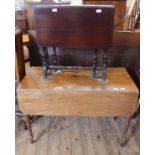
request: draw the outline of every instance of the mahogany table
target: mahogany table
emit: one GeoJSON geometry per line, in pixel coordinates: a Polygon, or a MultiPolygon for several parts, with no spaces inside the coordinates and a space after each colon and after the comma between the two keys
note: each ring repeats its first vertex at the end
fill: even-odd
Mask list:
{"type": "MultiPolygon", "coordinates": [[[[27,74],[18,87],[17,92],[19,107],[21,111],[28,115],[37,115],[60,116],[125,116],[127,117],[124,130],[123,137],[121,144],[124,145],[126,142],[127,137],[126,137],[130,119],[132,114],[134,113],[137,108],[138,90],[136,86],[127,72],[125,68],[107,68],[107,78],[108,82],[106,83],[101,82],[94,78],[90,77],[92,70],[62,70],[62,72],[56,74],[52,74],[53,78],[49,80],[41,80],[42,68],[40,67],[32,67],[27,74]]],[[[30,135],[32,136],[31,130],[30,135]]]]}

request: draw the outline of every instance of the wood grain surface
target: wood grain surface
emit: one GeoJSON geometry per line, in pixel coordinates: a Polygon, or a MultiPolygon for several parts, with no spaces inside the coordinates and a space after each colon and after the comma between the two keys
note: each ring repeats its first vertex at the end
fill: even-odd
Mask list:
{"type": "Polygon", "coordinates": [[[40,46],[47,47],[52,47],[81,48],[106,48],[111,46],[112,42],[113,27],[114,19],[114,7],[109,5],[105,6],[84,6],[86,5],[80,6],[43,6],[40,5],[35,8],[34,12],[36,24],[36,29],[37,41],[40,46]]]}
{"type": "Polygon", "coordinates": [[[137,104],[138,94],[138,90],[127,72],[124,68],[107,68],[107,76],[108,82],[105,84],[87,76],[92,72],[88,70],[82,71],[75,71],[63,70],[63,72],[59,74],[53,74],[52,79],[48,80],[42,80],[41,77],[42,71],[41,67],[32,67],[26,76],[23,80],[18,87],[17,92],[20,109],[23,112],[32,115],[48,115],[67,116],[71,115],[94,116],[98,116],[102,115],[109,116],[124,116],[132,114],[136,110],[137,104]]]}
{"type": "Polygon", "coordinates": [[[29,143],[27,134],[25,130],[23,130],[23,125],[21,121],[16,122],[16,130],[15,153],[17,155],[140,155],[140,139],[139,137],[140,133],[139,124],[140,119],[139,116],[132,120],[130,126],[128,136],[129,134],[129,140],[125,147],[121,147],[117,142],[117,140],[122,134],[122,128],[124,125],[124,117],[120,117],[115,122],[112,117],[55,117],[51,117],[46,116],[36,119],[32,124],[33,131],[35,143],[31,144],[29,143]]]}

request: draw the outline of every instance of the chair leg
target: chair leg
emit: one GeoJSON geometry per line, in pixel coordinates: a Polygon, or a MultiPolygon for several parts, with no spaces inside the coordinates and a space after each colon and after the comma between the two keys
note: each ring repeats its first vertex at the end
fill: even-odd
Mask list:
{"type": "Polygon", "coordinates": [[[29,133],[30,139],[30,143],[33,143],[33,136],[31,126],[30,120],[30,116],[29,115],[25,115],[25,119],[27,128],[29,133]]]}
{"type": "Polygon", "coordinates": [[[119,143],[122,147],[126,145],[127,141],[127,134],[130,122],[132,116],[131,115],[127,117],[125,121],[125,125],[122,138],[119,140],[119,143]]]}

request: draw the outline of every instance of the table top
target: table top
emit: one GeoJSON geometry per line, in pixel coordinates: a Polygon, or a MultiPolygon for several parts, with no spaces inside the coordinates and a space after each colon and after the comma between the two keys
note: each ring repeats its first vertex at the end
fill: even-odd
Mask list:
{"type": "Polygon", "coordinates": [[[91,70],[75,70],[77,71],[69,70],[63,70],[63,72],[59,74],[53,74],[52,79],[48,80],[41,80],[42,68],[40,67],[32,67],[28,73],[19,85],[17,89],[17,93],[19,105],[21,111],[30,115],[70,116],[76,115],[83,116],[125,116],[130,115],[134,113],[137,107],[138,94],[138,90],[136,86],[127,72],[125,68],[107,68],[107,76],[108,82],[104,83],[100,82],[96,79],[89,77],[91,70]]]}
{"type": "Polygon", "coordinates": [[[87,5],[79,6],[60,6],[44,5],[40,5],[35,7],[34,14],[36,25],[36,29],[37,41],[38,45],[42,46],[43,47],[53,47],[76,48],[106,48],[110,47],[112,43],[112,39],[114,19],[114,7],[111,5],[101,5],[85,6],[87,5]]]}
{"type": "Polygon", "coordinates": [[[124,92],[138,93],[138,90],[132,79],[125,68],[107,68],[107,76],[108,82],[106,83],[101,82],[89,76],[93,72],[90,70],[62,70],[62,73],[52,74],[52,78],[49,80],[42,80],[41,78],[42,72],[42,68],[40,67],[31,67],[31,68],[25,77],[19,85],[18,87],[18,91],[22,91],[30,89],[38,89],[39,92],[41,88],[42,89],[46,89],[52,91],[80,91],[87,92],[85,91],[96,92],[108,91],[115,92],[124,92]]]}

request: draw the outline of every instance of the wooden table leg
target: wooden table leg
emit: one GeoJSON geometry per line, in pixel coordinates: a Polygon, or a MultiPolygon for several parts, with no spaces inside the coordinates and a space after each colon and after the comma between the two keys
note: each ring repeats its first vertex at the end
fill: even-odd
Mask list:
{"type": "Polygon", "coordinates": [[[140,100],[139,102],[140,98],[138,101],[138,105],[136,110],[132,116],[132,119],[136,118],[138,115],[139,113],[140,115],[140,100]]]}
{"type": "Polygon", "coordinates": [[[52,78],[49,76],[47,76],[48,66],[48,51],[47,47],[42,47],[42,69],[43,67],[42,79],[46,80],[52,78]]]}
{"type": "Polygon", "coordinates": [[[94,77],[95,79],[96,75],[97,63],[97,49],[95,49],[93,59],[93,70],[92,77],[94,77]]]}
{"type": "Polygon", "coordinates": [[[126,145],[127,141],[127,134],[130,122],[130,121],[132,117],[132,115],[129,116],[128,115],[125,121],[125,125],[123,133],[123,137],[119,140],[119,143],[122,147],[126,145]]]}
{"type": "MultiPolygon", "coordinates": [[[[53,62],[54,66],[57,66],[57,58],[56,49],[57,48],[53,47],[53,62]]],[[[57,72],[57,68],[53,69],[56,71],[54,72],[57,72]]]]}
{"type": "Polygon", "coordinates": [[[30,143],[33,143],[33,136],[31,126],[30,120],[30,116],[29,115],[25,115],[25,119],[27,128],[29,132],[30,139],[30,143]]]}
{"type": "Polygon", "coordinates": [[[107,76],[106,69],[107,71],[107,60],[108,54],[108,50],[109,49],[105,48],[103,50],[103,72],[102,70],[103,78],[103,82],[106,82],[107,76]]]}

